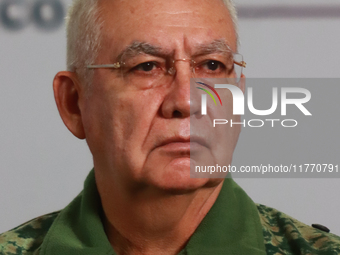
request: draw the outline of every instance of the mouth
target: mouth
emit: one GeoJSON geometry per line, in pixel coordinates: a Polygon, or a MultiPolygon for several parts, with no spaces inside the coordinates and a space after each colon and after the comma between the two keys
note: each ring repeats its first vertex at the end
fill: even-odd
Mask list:
{"type": "Polygon", "coordinates": [[[174,137],[162,140],[156,147],[169,152],[174,152],[183,154],[189,153],[190,156],[190,151],[194,151],[202,148],[203,147],[209,148],[207,141],[201,137],[193,136],[186,138],[178,137],[174,137]]]}

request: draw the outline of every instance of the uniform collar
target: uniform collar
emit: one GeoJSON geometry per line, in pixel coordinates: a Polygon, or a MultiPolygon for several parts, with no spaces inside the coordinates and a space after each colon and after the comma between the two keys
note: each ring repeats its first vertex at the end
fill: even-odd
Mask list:
{"type": "Polygon", "coordinates": [[[66,207],[62,210],[52,225],[46,236],[41,249],[40,255],[110,255],[114,254],[113,249],[110,244],[104,230],[100,215],[102,214],[101,204],[95,181],[94,172],[93,169],[85,180],[83,191],[66,207]]]}
{"type": "Polygon", "coordinates": [[[226,255],[266,255],[262,227],[256,205],[244,191],[236,183],[232,178],[226,178],[220,193],[215,203],[199,226],[183,251],[178,255],[199,255],[203,254],[226,255]]]}
{"type": "MultiPolygon", "coordinates": [[[[227,178],[224,183],[216,202],[190,239],[186,247],[181,251],[179,255],[189,255],[212,254],[220,255],[225,254],[239,254],[266,255],[261,224],[256,206],[253,202],[247,195],[231,178],[227,178]]],[[[116,255],[105,233],[101,219],[102,209],[99,196],[95,182],[94,171],[92,170],[85,181],[84,190],[64,209],[60,213],[48,232],[42,245],[40,255],[46,255],[116,255]]]]}

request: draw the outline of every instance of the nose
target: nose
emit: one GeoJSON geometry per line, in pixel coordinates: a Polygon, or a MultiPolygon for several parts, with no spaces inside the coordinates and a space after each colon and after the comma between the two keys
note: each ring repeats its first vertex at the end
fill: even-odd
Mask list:
{"type": "Polygon", "coordinates": [[[190,80],[193,74],[190,60],[184,59],[176,59],[171,70],[173,72],[174,78],[168,93],[164,99],[161,109],[162,115],[166,118],[184,118],[188,117],[196,111],[195,107],[192,103],[190,96],[190,80]]]}

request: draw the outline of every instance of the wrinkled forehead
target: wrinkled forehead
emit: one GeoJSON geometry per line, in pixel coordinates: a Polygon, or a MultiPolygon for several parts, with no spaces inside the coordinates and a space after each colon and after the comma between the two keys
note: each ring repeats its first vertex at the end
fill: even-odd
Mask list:
{"type": "Polygon", "coordinates": [[[118,54],[134,41],[145,42],[162,47],[166,51],[182,51],[189,54],[193,51],[195,47],[218,40],[224,40],[230,47],[233,51],[237,51],[237,38],[233,23],[230,15],[222,0],[173,0],[169,1],[161,0],[100,0],[100,15],[103,23],[102,28],[102,49],[111,52],[115,52],[118,54]]]}

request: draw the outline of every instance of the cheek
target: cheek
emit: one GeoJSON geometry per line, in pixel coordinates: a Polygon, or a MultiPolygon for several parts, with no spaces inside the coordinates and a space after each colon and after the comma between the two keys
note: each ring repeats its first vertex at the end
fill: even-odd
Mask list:
{"type": "Polygon", "coordinates": [[[152,91],[117,91],[112,89],[103,91],[94,91],[87,101],[83,117],[84,126],[90,148],[93,153],[96,151],[100,153],[114,151],[127,151],[131,153],[141,148],[152,125],[159,108],[161,97],[153,95],[152,91]]]}
{"type": "Polygon", "coordinates": [[[212,131],[214,134],[214,139],[213,144],[215,144],[215,152],[222,155],[227,155],[232,156],[235,147],[239,136],[241,125],[240,126],[241,119],[239,115],[233,115],[233,100],[232,96],[230,92],[226,90],[222,91],[222,93],[220,89],[220,94],[223,104],[223,106],[218,107],[214,106],[211,111],[211,120],[214,124],[214,119],[216,119],[215,127],[212,127],[212,131]]]}

